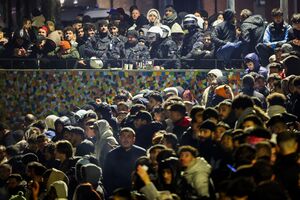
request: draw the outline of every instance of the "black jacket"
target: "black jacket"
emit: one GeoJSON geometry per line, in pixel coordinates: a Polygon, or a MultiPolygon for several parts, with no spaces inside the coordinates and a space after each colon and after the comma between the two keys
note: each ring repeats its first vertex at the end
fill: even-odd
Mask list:
{"type": "Polygon", "coordinates": [[[216,49],[224,45],[228,42],[235,42],[236,40],[236,27],[232,23],[228,21],[225,21],[216,26],[216,27],[212,33],[212,39],[216,46],[216,49]]]}
{"type": "Polygon", "coordinates": [[[247,19],[242,22],[240,29],[241,27],[242,40],[245,46],[244,50],[244,54],[249,54],[247,53],[255,52],[255,46],[260,43],[262,43],[265,29],[265,24],[263,18],[259,15],[254,15],[247,18],[247,19]]]}
{"type": "Polygon", "coordinates": [[[148,24],[148,20],[147,19],[144,15],[140,15],[137,19],[137,20],[132,19],[130,16],[128,24],[130,28],[132,26],[135,24],[136,26],[135,30],[138,30],[142,28],[143,26],[148,24]]]}
{"type": "Polygon", "coordinates": [[[125,149],[120,146],[113,150],[108,153],[105,161],[103,173],[103,180],[104,186],[107,191],[108,195],[111,195],[113,191],[117,188],[121,187],[130,188],[131,186],[131,175],[134,170],[135,163],[137,159],[138,158],[145,155],[146,153],[145,149],[142,148],[135,145],[133,145],[133,146],[130,150],[126,151],[125,150],[125,149]]]}
{"type": "Polygon", "coordinates": [[[144,148],[147,149],[152,145],[152,138],[154,134],[155,133],[160,130],[163,130],[163,125],[159,122],[151,122],[150,124],[146,125],[143,126],[136,130],[136,140],[135,144],[144,148]]]}

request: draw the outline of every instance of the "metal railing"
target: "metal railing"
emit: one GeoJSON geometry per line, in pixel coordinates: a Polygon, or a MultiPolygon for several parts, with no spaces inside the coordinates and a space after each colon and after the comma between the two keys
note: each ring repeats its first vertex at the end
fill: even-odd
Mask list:
{"type": "Polygon", "coordinates": [[[55,59],[43,58],[39,59],[27,58],[0,58],[0,69],[112,69],[135,70],[161,70],[166,69],[170,70],[175,69],[211,69],[215,68],[223,70],[230,69],[243,69],[243,59],[232,59],[228,62],[224,62],[224,60],[212,59],[155,59],[139,60],[117,59],[107,59],[103,60],[97,59],[55,59]]]}

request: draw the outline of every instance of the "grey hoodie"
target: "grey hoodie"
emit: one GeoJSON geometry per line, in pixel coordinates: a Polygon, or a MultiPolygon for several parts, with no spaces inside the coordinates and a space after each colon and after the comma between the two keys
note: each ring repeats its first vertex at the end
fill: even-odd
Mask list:
{"type": "Polygon", "coordinates": [[[113,138],[113,133],[109,124],[106,120],[102,119],[97,121],[94,123],[96,137],[95,150],[96,157],[99,161],[101,167],[103,167],[105,158],[108,152],[116,147],[117,147],[118,143],[114,137],[113,138]]]}
{"type": "Polygon", "coordinates": [[[187,181],[197,192],[197,194],[201,197],[205,197],[203,196],[209,197],[209,189],[210,179],[211,167],[204,158],[197,157],[190,165],[191,166],[187,167],[183,174],[184,177],[187,181]]]}

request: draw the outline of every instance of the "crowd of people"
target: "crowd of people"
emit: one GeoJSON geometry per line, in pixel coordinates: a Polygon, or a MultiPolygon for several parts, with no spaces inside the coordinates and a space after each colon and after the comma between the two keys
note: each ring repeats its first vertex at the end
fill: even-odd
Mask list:
{"type": "MultiPolygon", "coordinates": [[[[158,11],[152,8],[144,18],[136,7],[132,7],[131,16],[127,18],[120,10],[111,10],[108,20],[101,20],[96,26],[88,22],[76,21],[73,27],[67,27],[59,31],[52,23],[40,24],[36,36],[31,24],[37,24],[35,20],[24,19],[24,26],[9,39],[0,35],[2,55],[18,58],[22,57],[39,58],[76,58],[81,65],[89,65],[87,58],[100,58],[105,66],[118,65],[119,58],[125,58],[129,61],[152,58],[177,58],[174,60],[161,61],[157,65],[167,68],[174,65],[193,67],[197,62],[188,59],[221,58],[226,62],[235,56],[244,56],[244,62],[247,68],[241,80],[242,84],[238,95],[234,95],[226,77],[219,68],[210,70],[207,75],[207,87],[204,91],[201,99],[196,99],[190,90],[177,86],[164,88],[160,91],[142,90],[135,94],[120,88],[111,105],[98,99],[56,115],[52,114],[37,119],[38,113],[24,113],[21,123],[8,124],[4,122],[0,122],[0,199],[28,199],[39,200],[72,199],[76,200],[89,199],[93,200],[174,199],[190,200],[195,199],[234,199],[295,200],[300,198],[300,156],[299,146],[300,93],[299,58],[297,54],[300,44],[300,14],[292,15],[292,27],[283,21],[280,9],[272,10],[273,21],[265,29],[263,19],[246,9],[241,12],[241,25],[237,29],[234,11],[225,10],[213,24],[207,24],[207,17],[201,11],[186,15],[180,19],[172,6],[167,6],[162,20],[158,11]]],[[[40,62],[50,62],[45,59],[40,62]]],[[[35,15],[36,19],[42,15],[35,15]]]]}
{"type": "Polygon", "coordinates": [[[180,68],[193,68],[202,67],[209,64],[204,60],[217,59],[224,61],[224,66],[229,65],[230,60],[247,58],[249,53],[255,53],[263,67],[274,61],[280,62],[292,52],[299,52],[300,40],[300,15],[296,13],[292,17],[290,23],[284,21],[282,11],[276,8],[271,11],[272,20],[269,24],[259,15],[253,14],[249,9],[244,9],[238,14],[229,9],[209,17],[205,10],[197,10],[192,14],[182,12],[178,14],[172,5],[167,5],[162,17],[157,9],[150,9],[145,17],[136,6],[131,6],[129,17],[122,8],[110,10],[106,19],[99,20],[95,24],[89,16],[78,16],[72,25],[62,25],[46,19],[38,9],[32,10],[32,18],[24,18],[22,27],[12,32],[7,29],[0,29],[0,58],[12,58],[16,60],[33,59],[30,61],[17,62],[13,65],[32,68],[41,67],[66,66],[66,60],[73,60],[67,63],[69,67],[106,68],[120,68],[127,64],[131,64],[133,68],[144,68],[148,59],[155,60],[151,65],[159,69],[180,68]]]}
{"type": "Polygon", "coordinates": [[[161,199],[180,199],[184,200],[197,199],[255,199],[273,200],[277,199],[296,200],[300,195],[299,119],[300,115],[300,76],[292,75],[282,78],[279,72],[270,71],[267,80],[262,73],[251,72],[243,76],[241,92],[235,97],[225,77],[219,69],[212,69],[207,74],[208,86],[200,99],[196,99],[190,90],[178,86],[165,88],[161,91],[153,91],[146,89],[134,94],[123,89],[119,91],[112,104],[96,99],[71,110],[67,110],[58,115],[51,114],[38,119],[34,114],[25,114],[21,121],[11,124],[0,123],[0,199],[48,199],[73,199],[77,200],[88,199],[102,200],[107,199],[119,200],[144,199],[148,200],[161,199]]]}

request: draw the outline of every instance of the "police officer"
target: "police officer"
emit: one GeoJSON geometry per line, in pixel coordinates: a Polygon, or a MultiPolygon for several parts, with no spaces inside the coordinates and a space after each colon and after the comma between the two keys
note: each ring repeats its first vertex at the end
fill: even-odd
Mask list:
{"type": "Polygon", "coordinates": [[[125,56],[126,62],[129,64],[133,64],[137,68],[136,63],[140,61],[144,61],[145,60],[150,59],[150,55],[148,47],[144,44],[138,42],[138,32],[135,30],[129,30],[127,33],[127,41],[125,44],[125,56]]]}
{"type": "Polygon", "coordinates": [[[171,35],[171,31],[169,27],[165,25],[161,25],[161,28],[163,32],[163,34],[159,48],[158,52],[159,58],[164,59],[169,59],[167,60],[163,60],[161,64],[161,66],[168,69],[176,67],[175,64],[175,59],[177,59],[177,56],[176,56],[178,49],[178,47],[175,41],[172,40],[171,35]]]}
{"type": "Polygon", "coordinates": [[[183,44],[180,51],[180,55],[182,60],[182,66],[183,68],[187,68],[191,67],[191,68],[195,67],[195,62],[191,61],[187,61],[186,59],[193,59],[193,51],[201,45],[202,33],[198,25],[198,22],[196,17],[192,14],[189,14],[184,17],[183,24],[183,28],[188,31],[183,40],[183,44]]]}

